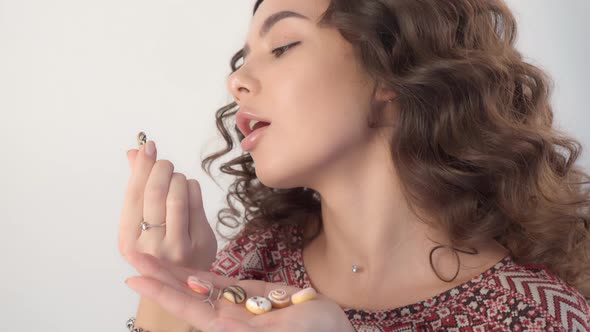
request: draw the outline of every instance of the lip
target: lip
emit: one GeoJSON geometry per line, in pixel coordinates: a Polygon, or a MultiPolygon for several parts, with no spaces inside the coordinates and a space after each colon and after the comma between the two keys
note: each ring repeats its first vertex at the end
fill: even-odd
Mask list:
{"type": "Polygon", "coordinates": [[[255,114],[247,110],[241,109],[236,113],[236,123],[239,129],[243,134],[246,138],[252,131],[250,128],[250,121],[253,120],[269,123],[270,125],[271,121],[255,114]]]}
{"type": "Polygon", "coordinates": [[[263,136],[270,126],[269,124],[269,126],[265,126],[257,129],[253,131],[244,138],[241,142],[241,146],[244,151],[249,151],[253,149],[259,142],[262,136],[263,136]]]}

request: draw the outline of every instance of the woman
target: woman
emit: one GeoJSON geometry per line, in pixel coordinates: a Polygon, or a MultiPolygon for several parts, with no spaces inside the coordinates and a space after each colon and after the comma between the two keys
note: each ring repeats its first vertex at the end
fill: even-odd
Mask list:
{"type": "MultiPolygon", "coordinates": [[[[317,290],[324,308],[341,307],[352,329],[366,331],[396,331],[448,329],[491,330],[590,330],[590,308],[584,298],[590,296],[588,249],[589,192],[582,187],[589,176],[574,164],[581,150],[580,144],[552,127],[550,79],[539,69],[523,61],[515,47],[516,21],[502,0],[316,0],[258,0],[246,45],[233,57],[228,85],[236,101],[217,111],[217,123],[229,147],[203,160],[204,169],[233,148],[233,141],[223,119],[237,117],[236,133],[246,154],[224,164],[221,170],[237,177],[228,196],[231,216],[218,218],[223,225],[237,228],[241,223],[228,224],[225,219],[240,215],[230,200],[231,196],[245,206],[244,227],[213,259],[210,253],[200,266],[210,266],[209,272],[229,278],[218,283],[213,294],[226,284],[247,279],[294,287],[288,291],[311,287],[317,290]],[[265,127],[250,136],[249,119],[259,119],[265,127]]],[[[199,271],[182,270],[152,261],[152,269],[139,268],[149,257],[128,258],[145,276],[129,282],[132,288],[198,329],[207,329],[202,316],[230,326],[231,331],[245,331],[254,324],[247,313],[229,308],[223,299],[217,301],[224,313],[234,310],[235,317],[215,313],[198,301],[188,310],[177,305],[191,298],[175,282],[199,271]]],[[[343,329],[338,311],[326,309],[340,325],[326,327],[319,312],[302,307],[273,320],[256,317],[256,330],[296,317],[308,322],[309,331],[343,329]]]]}

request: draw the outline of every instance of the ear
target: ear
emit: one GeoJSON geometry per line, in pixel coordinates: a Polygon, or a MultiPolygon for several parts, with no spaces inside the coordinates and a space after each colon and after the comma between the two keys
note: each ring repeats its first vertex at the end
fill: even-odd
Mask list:
{"type": "Polygon", "coordinates": [[[375,92],[375,100],[378,102],[387,102],[387,101],[396,99],[398,95],[396,91],[394,91],[391,87],[387,87],[385,83],[384,83],[380,81],[376,83],[375,92]]]}

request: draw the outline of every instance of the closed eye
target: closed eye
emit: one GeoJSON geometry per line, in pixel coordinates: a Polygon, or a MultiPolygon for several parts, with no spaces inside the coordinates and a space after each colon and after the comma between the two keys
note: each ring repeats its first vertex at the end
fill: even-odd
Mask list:
{"type": "Polygon", "coordinates": [[[294,43],[281,47],[274,49],[271,53],[275,55],[276,59],[277,58],[281,57],[282,54],[292,47],[293,47],[300,43],[301,42],[294,42],[294,43]],[[277,52],[280,52],[280,55],[276,56],[277,52]]]}

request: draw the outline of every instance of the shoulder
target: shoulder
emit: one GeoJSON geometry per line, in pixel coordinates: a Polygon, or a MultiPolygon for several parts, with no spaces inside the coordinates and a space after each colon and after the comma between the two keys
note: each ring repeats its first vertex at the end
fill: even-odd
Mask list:
{"type": "Polygon", "coordinates": [[[500,269],[483,283],[481,287],[477,287],[467,299],[469,303],[465,303],[483,319],[491,323],[505,327],[512,331],[532,329],[562,331],[590,331],[590,307],[587,301],[581,293],[567,284],[544,267],[532,264],[520,265],[511,260],[504,267],[500,269]]]}
{"type": "Polygon", "coordinates": [[[268,272],[282,265],[283,251],[286,247],[285,243],[279,239],[280,232],[288,231],[292,231],[292,227],[284,229],[277,225],[273,225],[266,229],[258,230],[251,234],[244,236],[242,230],[236,238],[228,242],[222,249],[218,251],[215,261],[211,266],[210,271],[221,275],[243,279],[248,279],[265,280],[268,272]]]}

